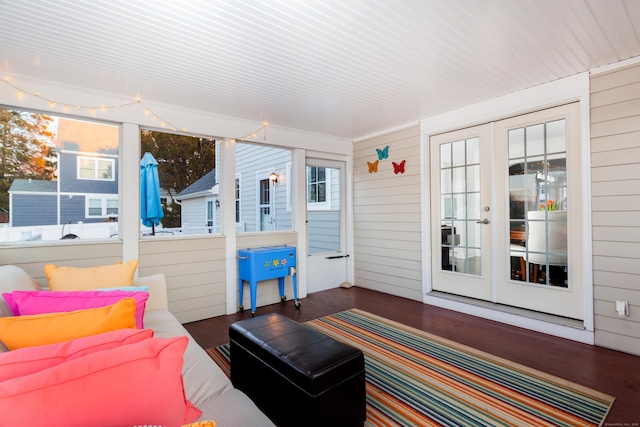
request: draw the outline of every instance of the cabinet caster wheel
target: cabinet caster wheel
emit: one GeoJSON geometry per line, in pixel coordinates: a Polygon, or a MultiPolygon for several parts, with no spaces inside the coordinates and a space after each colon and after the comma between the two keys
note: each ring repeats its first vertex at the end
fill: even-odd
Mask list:
{"type": "Polygon", "coordinates": [[[255,317],[255,312],[253,312],[251,313],[252,317],[255,317]]]}
{"type": "Polygon", "coordinates": [[[281,302],[285,302],[287,299],[286,295],[282,295],[284,296],[281,296],[281,302]]]}
{"type": "Polygon", "coordinates": [[[300,308],[301,304],[299,301],[296,301],[295,303],[295,307],[298,308],[300,308]]]}
{"type": "Polygon", "coordinates": [[[243,305],[240,305],[239,308],[239,312],[243,312],[244,310],[244,309],[243,305]]]}

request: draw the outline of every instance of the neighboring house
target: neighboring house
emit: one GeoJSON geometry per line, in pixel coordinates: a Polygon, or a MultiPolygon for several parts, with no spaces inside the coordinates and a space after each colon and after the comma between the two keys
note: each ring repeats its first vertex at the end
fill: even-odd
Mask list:
{"type": "Polygon", "coordinates": [[[247,143],[236,143],[236,181],[235,185],[236,217],[236,227],[244,231],[291,230],[292,226],[291,211],[291,195],[290,177],[291,151],[283,149],[247,143]],[[275,172],[279,178],[277,184],[271,182],[270,175],[275,172]]]}
{"type": "Polygon", "coordinates": [[[175,196],[175,198],[181,205],[181,226],[184,233],[189,233],[189,230],[202,230],[203,227],[207,227],[210,233],[219,229],[219,195],[219,188],[216,177],[216,169],[212,169],[211,171],[175,196]]]}
{"type": "Polygon", "coordinates": [[[8,191],[9,195],[9,201],[11,208],[9,214],[9,223],[11,227],[54,225],[58,224],[58,219],[56,214],[58,202],[57,191],[57,181],[36,180],[28,179],[15,179],[12,183],[8,191]]]}
{"type": "MultiPolygon", "coordinates": [[[[290,178],[291,154],[289,150],[243,143],[237,143],[236,148],[235,211],[236,231],[290,230],[292,226],[291,217],[291,193],[290,178]],[[279,178],[277,183],[271,181],[269,176],[275,172],[279,178]]],[[[182,205],[181,217],[183,230],[195,227],[211,227],[216,232],[220,232],[220,204],[218,168],[215,168],[175,197],[182,205]]],[[[218,148],[216,158],[220,158],[218,148]]]]}
{"type": "MultiPolygon", "coordinates": [[[[291,154],[289,150],[243,143],[237,143],[236,147],[235,210],[236,231],[288,230],[292,229],[291,214],[291,154]],[[271,176],[275,172],[278,181],[272,181],[271,176]]],[[[307,198],[310,249],[312,253],[333,250],[339,246],[338,224],[339,220],[339,174],[337,170],[314,166],[307,166],[306,191],[299,196],[307,198]]],[[[212,232],[220,232],[220,202],[218,169],[214,169],[176,196],[182,206],[181,216],[183,232],[189,233],[189,229],[197,230],[204,226],[209,227],[212,232]]]]}
{"type": "Polygon", "coordinates": [[[59,118],[56,142],[58,156],[57,180],[51,181],[18,179],[13,182],[9,190],[10,198],[10,223],[12,227],[100,222],[116,220],[118,215],[118,152],[119,130],[118,126],[112,126],[59,118]]]}

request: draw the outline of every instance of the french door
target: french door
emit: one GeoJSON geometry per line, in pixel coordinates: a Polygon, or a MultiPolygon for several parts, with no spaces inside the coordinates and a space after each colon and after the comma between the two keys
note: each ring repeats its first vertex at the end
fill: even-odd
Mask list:
{"type": "Polygon", "coordinates": [[[431,137],[431,194],[438,196],[432,199],[432,237],[433,289],[464,296],[485,300],[492,300],[492,278],[491,255],[492,241],[491,222],[490,153],[490,130],[488,124],[431,137]]]}
{"type": "Polygon", "coordinates": [[[454,294],[576,319],[584,319],[583,275],[580,260],[582,256],[582,177],[580,165],[579,106],[575,103],[435,136],[430,141],[432,212],[432,240],[433,290],[454,294]]]}

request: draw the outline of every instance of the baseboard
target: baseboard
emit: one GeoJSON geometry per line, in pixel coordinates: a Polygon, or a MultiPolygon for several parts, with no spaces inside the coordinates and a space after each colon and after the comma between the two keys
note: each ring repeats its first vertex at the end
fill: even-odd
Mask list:
{"type": "Polygon", "coordinates": [[[577,320],[564,318],[502,306],[488,302],[481,301],[435,292],[424,295],[423,303],[487,319],[522,328],[587,344],[594,345],[594,332],[586,330],[583,323],[577,320]]]}

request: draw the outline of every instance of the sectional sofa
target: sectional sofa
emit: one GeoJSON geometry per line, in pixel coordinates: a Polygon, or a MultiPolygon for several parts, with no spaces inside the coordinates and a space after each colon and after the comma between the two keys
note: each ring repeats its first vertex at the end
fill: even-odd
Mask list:
{"type": "MultiPolygon", "coordinates": [[[[149,294],[144,313],[144,329],[152,329],[156,338],[186,337],[186,348],[183,355],[182,375],[184,386],[184,394],[187,400],[203,413],[196,421],[213,420],[217,427],[235,426],[240,427],[252,426],[257,427],[274,425],[245,394],[233,387],[230,381],[223,372],[194,340],[186,330],[168,310],[166,282],[163,275],[155,275],[134,280],[134,286],[148,286],[149,294]]],[[[0,294],[17,290],[39,290],[39,284],[23,270],[15,266],[0,266],[0,294]]],[[[126,394],[128,385],[126,380],[121,384],[109,384],[104,386],[126,394]]],[[[0,317],[11,316],[11,312],[2,297],[0,300],[0,317]]],[[[162,387],[153,386],[147,393],[151,394],[162,391],[162,387]]],[[[93,425],[113,425],[107,419],[93,425]]],[[[33,400],[33,410],[37,410],[38,402],[33,400]]],[[[0,380],[0,407],[3,398],[0,380]]],[[[84,393],[91,394],[93,390],[83,390],[84,393]]],[[[269,392],[267,384],[264,391],[269,392]]],[[[2,361],[2,354],[0,354],[0,365],[2,361]]],[[[111,408],[115,412],[119,408],[111,408]]]]}

